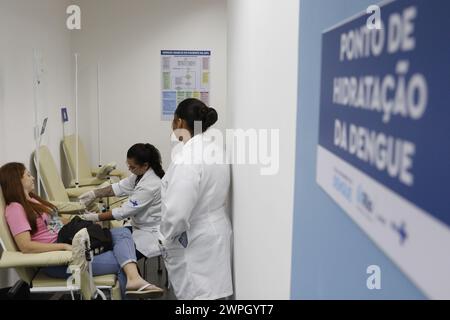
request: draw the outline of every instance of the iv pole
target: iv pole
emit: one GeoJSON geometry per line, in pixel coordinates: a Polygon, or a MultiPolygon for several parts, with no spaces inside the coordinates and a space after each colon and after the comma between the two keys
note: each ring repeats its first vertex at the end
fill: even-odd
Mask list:
{"type": "Polygon", "coordinates": [[[79,188],[79,158],[78,160],[79,154],[79,138],[78,133],[79,135],[78,120],[78,53],[74,53],[75,59],[75,124],[76,149],[75,151],[76,155],[76,180],[75,184],[76,188],[79,188]]]}
{"type": "Polygon", "coordinates": [[[101,113],[100,94],[99,84],[100,70],[100,65],[101,64],[97,63],[97,106],[98,126],[98,167],[100,168],[102,167],[101,140],[101,113]]]}
{"type": "MultiPolygon", "coordinates": [[[[102,163],[101,142],[101,110],[100,89],[100,65],[101,64],[97,63],[97,107],[98,133],[97,131],[98,137],[98,167],[100,168],[102,167],[102,163]]],[[[103,207],[103,199],[100,200],[100,203],[103,208],[102,211],[105,210],[109,210],[109,199],[107,196],[106,201],[106,207],[107,208],[103,207]]],[[[110,179],[109,175],[107,179],[110,179]]]]}
{"type": "MultiPolygon", "coordinates": [[[[100,65],[101,64],[97,63],[97,118],[98,124],[97,126],[98,130],[97,135],[98,133],[98,167],[100,168],[102,167],[101,160],[101,115],[100,94],[99,84],[100,80],[99,81],[100,74],[100,65]]],[[[109,201],[107,197],[107,203],[106,208],[104,207],[103,198],[101,198],[99,202],[99,203],[101,207],[100,211],[106,211],[106,210],[109,206],[109,201]]]]}
{"type": "Polygon", "coordinates": [[[40,178],[41,180],[40,171],[40,158],[39,156],[40,138],[39,118],[38,111],[39,113],[38,98],[38,88],[40,84],[39,72],[38,67],[38,56],[37,51],[35,48],[33,51],[33,65],[34,73],[33,86],[34,100],[35,122],[35,133],[34,131],[36,145],[35,146],[36,150],[35,151],[37,178],[38,196],[41,196],[41,185],[40,178]]]}

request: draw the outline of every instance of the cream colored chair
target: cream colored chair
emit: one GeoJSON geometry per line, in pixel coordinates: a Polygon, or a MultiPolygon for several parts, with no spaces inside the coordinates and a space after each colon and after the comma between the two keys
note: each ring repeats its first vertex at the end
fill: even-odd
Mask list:
{"type": "MultiPolygon", "coordinates": [[[[113,164],[111,163],[101,168],[91,168],[88,157],[81,139],[78,139],[78,167],[79,185],[81,186],[98,185],[106,181],[104,172],[113,164]]],[[[76,139],[76,135],[68,135],[70,136],[65,136],[62,143],[64,152],[72,179],[69,187],[75,187],[76,169],[76,147],[77,143],[76,139]]],[[[118,170],[109,170],[108,175],[112,177],[113,181],[111,182],[115,182],[126,177],[125,173],[118,170]]]]}
{"type": "MultiPolygon", "coordinates": [[[[71,199],[78,201],[78,197],[84,193],[94,189],[95,186],[72,188],[65,188],[57,169],[56,164],[49,150],[46,146],[41,146],[39,149],[39,165],[41,182],[49,200],[58,203],[69,203],[71,199]]],[[[36,155],[35,153],[33,156],[36,169],[38,166],[36,155]]],[[[74,207],[77,204],[73,203],[74,207]]]]}
{"type": "MultiPolygon", "coordinates": [[[[68,285],[67,280],[52,278],[43,273],[39,268],[51,266],[61,266],[68,265],[72,259],[72,253],[67,251],[61,251],[33,254],[24,254],[19,251],[11,234],[5,218],[5,203],[0,189],[0,244],[2,248],[0,259],[0,268],[14,268],[21,279],[30,285],[30,290],[32,293],[43,292],[70,292],[74,299],[73,292],[81,290],[68,285]]],[[[121,299],[120,285],[115,274],[94,277],[94,282],[98,289],[110,291],[111,299],[117,300],[121,299]]]]}
{"type": "MultiPolygon", "coordinates": [[[[108,181],[99,186],[91,186],[75,188],[65,188],[61,178],[59,175],[55,162],[49,150],[46,146],[41,146],[39,150],[40,175],[42,184],[48,200],[57,207],[61,214],[76,214],[85,209],[78,201],[78,197],[84,193],[99,187],[107,186],[110,182],[108,181]],[[76,202],[69,202],[72,200],[76,202]]],[[[117,197],[110,197],[109,200],[110,208],[120,207],[125,200],[117,197]]],[[[123,225],[119,222],[113,221],[103,223],[105,227],[119,227],[123,225]]],[[[93,211],[98,211],[102,204],[95,203],[87,209],[93,211]]],[[[36,168],[38,166],[35,154],[33,157],[36,168]]]]}

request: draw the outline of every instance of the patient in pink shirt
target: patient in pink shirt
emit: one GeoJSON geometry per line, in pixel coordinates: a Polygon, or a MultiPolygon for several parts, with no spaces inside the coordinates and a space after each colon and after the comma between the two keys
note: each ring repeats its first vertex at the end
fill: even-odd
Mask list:
{"type": "MultiPolygon", "coordinates": [[[[22,163],[9,163],[0,167],[0,185],[6,205],[5,217],[12,235],[19,250],[24,253],[40,253],[64,250],[71,251],[72,245],[57,242],[58,234],[62,227],[63,223],[57,213],[57,209],[54,205],[34,194],[34,178],[22,163]]],[[[131,232],[125,228],[116,228],[111,231],[113,249],[95,256],[91,264],[93,276],[112,274],[116,274],[121,288],[122,298],[137,298],[162,296],[164,290],[148,282],[140,276],[137,266],[136,252],[131,232]]],[[[70,275],[67,271],[67,265],[42,268],[43,272],[52,277],[67,279],[70,275]]]]}
{"type": "MultiPolygon", "coordinates": [[[[44,243],[55,243],[57,239],[59,230],[61,229],[62,225],[59,221],[59,219],[55,219],[46,213],[43,213],[36,218],[36,232],[31,234],[31,240],[34,241],[44,243]]],[[[10,204],[6,207],[5,216],[11,232],[14,237],[24,232],[32,230],[27,218],[25,210],[21,204],[15,202],[10,204]]]]}

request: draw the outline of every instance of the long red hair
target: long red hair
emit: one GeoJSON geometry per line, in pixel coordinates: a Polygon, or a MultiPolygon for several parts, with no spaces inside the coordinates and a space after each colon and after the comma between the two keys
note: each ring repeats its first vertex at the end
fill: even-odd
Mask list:
{"type": "Polygon", "coordinates": [[[49,202],[41,198],[37,195],[33,193],[28,194],[30,197],[38,201],[39,203],[32,202],[27,199],[21,180],[25,173],[26,167],[21,163],[8,163],[0,168],[0,185],[2,190],[6,205],[8,205],[14,202],[21,204],[25,210],[28,221],[31,227],[31,233],[35,233],[37,228],[36,221],[37,217],[44,213],[50,214],[57,208],[49,202]]]}

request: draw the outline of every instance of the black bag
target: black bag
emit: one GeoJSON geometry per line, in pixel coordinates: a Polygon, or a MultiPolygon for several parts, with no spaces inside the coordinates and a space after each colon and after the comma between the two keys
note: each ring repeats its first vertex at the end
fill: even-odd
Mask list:
{"type": "Polygon", "coordinates": [[[76,233],[81,229],[86,228],[90,238],[91,248],[95,255],[111,250],[113,248],[112,237],[110,230],[90,221],[83,220],[79,216],[75,216],[69,223],[62,227],[58,234],[57,242],[60,243],[72,244],[72,241],[76,233]]]}

